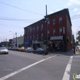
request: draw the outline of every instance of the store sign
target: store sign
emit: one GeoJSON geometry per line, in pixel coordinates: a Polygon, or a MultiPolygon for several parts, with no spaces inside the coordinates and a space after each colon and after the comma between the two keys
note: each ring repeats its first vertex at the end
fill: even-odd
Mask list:
{"type": "Polygon", "coordinates": [[[34,44],[39,43],[43,43],[43,41],[37,40],[31,42],[34,44]]]}
{"type": "Polygon", "coordinates": [[[28,40],[23,43],[25,44],[32,44],[32,41],[28,40]]]}
{"type": "Polygon", "coordinates": [[[50,40],[63,40],[63,36],[56,36],[54,37],[50,37],[50,40]]]}

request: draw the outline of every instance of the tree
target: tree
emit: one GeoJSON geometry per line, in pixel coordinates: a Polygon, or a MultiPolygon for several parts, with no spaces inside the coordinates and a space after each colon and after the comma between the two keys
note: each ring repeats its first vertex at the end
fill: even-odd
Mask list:
{"type": "Polygon", "coordinates": [[[77,35],[78,35],[76,39],[79,41],[80,41],[80,31],[78,31],[77,35]]]}

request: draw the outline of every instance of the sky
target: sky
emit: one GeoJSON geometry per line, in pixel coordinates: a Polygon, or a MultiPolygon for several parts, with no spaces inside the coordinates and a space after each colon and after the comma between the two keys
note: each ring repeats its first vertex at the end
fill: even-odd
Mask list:
{"type": "Polygon", "coordinates": [[[46,13],[45,9],[45,5],[47,5],[47,13],[49,14],[54,13],[65,8],[68,8],[69,10],[70,15],[72,24],[72,31],[76,39],[76,34],[78,31],[79,29],[80,31],[80,0],[0,0],[0,42],[3,41],[5,41],[13,38],[16,37],[15,33],[17,32],[17,36],[19,36],[23,35],[24,33],[24,27],[25,27],[43,18],[44,18],[44,16],[46,15],[45,11],[46,13]]]}

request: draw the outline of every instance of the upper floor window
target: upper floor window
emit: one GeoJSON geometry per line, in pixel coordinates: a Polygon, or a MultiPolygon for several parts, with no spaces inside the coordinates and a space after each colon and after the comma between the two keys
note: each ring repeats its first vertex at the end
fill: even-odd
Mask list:
{"type": "Polygon", "coordinates": [[[48,29],[48,32],[47,33],[49,37],[50,32],[48,29]]]}
{"type": "Polygon", "coordinates": [[[30,28],[30,32],[32,32],[32,28],[30,28]]]}
{"type": "Polygon", "coordinates": [[[45,21],[47,24],[48,26],[50,23],[50,22],[49,18],[46,18],[46,21],[45,21]]]}
{"type": "Polygon", "coordinates": [[[50,23],[49,19],[47,22],[48,26],[50,23]]]}
{"type": "Polygon", "coordinates": [[[63,32],[62,26],[59,30],[60,35],[64,33],[63,32]]]}
{"type": "Polygon", "coordinates": [[[39,26],[37,26],[37,32],[39,30],[39,26]]]}
{"type": "Polygon", "coordinates": [[[54,18],[53,20],[53,25],[57,24],[56,23],[56,20],[54,18]]]}
{"type": "Polygon", "coordinates": [[[41,30],[43,30],[43,23],[41,26],[41,30]]]}
{"type": "Polygon", "coordinates": [[[59,18],[59,23],[62,23],[62,17],[59,18]]]}
{"type": "Polygon", "coordinates": [[[41,33],[41,38],[43,38],[43,33],[41,33]]]}
{"type": "Polygon", "coordinates": [[[56,30],[54,28],[53,30],[53,35],[57,34],[56,33],[56,30]]]}

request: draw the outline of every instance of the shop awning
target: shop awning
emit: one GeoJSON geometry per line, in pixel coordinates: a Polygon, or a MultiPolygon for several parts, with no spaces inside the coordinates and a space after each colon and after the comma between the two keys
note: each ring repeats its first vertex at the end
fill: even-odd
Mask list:
{"type": "Polygon", "coordinates": [[[23,43],[25,44],[32,44],[32,41],[28,40],[23,43]]]}

